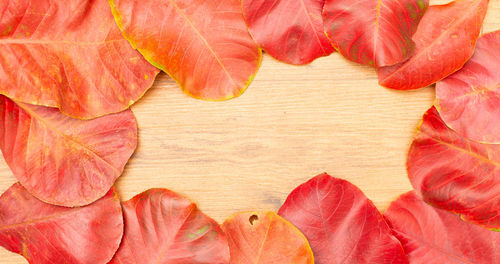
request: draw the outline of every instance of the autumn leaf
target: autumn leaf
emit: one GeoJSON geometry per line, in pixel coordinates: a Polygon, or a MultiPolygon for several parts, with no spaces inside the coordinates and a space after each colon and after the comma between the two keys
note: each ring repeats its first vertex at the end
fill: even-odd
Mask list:
{"type": "Polygon", "coordinates": [[[222,228],[228,237],[229,244],[231,255],[231,264],[272,264],[276,263],[285,264],[313,264],[314,260],[312,252],[307,240],[301,232],[286,220],[272,212],[246,212],[234,214],[223,223],[222,228]]]}
{"type": "Polygon", "coordinates": [[[413,38],[416,44],[414,54],[405,62],[392,66],[380,68],[378,71],[379,83],[384,86],[392,89],[405,90],[416,89],[428,86],[444,78],[460,69],[473,54],[476,41],[480,33],[481,28],[487,9],[489,0],[457,0],[445,5],[431,6],[424,15],[413,38]]]}
{"type": "Polygon", "coordinates": [[[315,59],[322,56],[326,56],[332,53],[334,49],[324,33],[323,28],[322,11],[324,0],[279,0],[275,1],[261,0],[242,0],[242,8],[245,19],[251,34],[260,46],[270,55],[279,60],[287,63],[300,65],[310,63],[315,59]]]}
{"type": "Polygon", "coordinates": [[[0,4],[0,93],[21,102],[60,108],[63,113],[73,117],[87,119],[122,111],[139,99],[152,84],[159,71],[142,58],[123,37],[114,22],[107,0],[43,0],[3,0],[0,4]]]}
{"type": "Polygon", "coordinates": [[[407,167],[410,180],[418,194],[422,196],[425,201],[439,208],[460,214],[464,220],[490,228],[500,229],[500,145],[488,144],[483,144],[464,138],[446,126],[436,110],[433,106],[424,116],[417,135],[413,142],[408,154],[407,167]]]}
{"type": "Polygon", "coordinates": [[[218,224],[199,210],[196,205],[184,197],[165,189],[151,189],[136,196],[130,200],[122,203],[125,226],[125,233],[119,249],[110,264],[137,264],[147,263],[170,264],[176,263],[205,264],[216,264],[229,263],[229,250],[226,238],[218,224]]]}
{"type": "Polygon", "coordinates": [[[288,220],[303,232],[308,239],[314,253],[316,264],[347,263],[365,263],[369,264],[386,263],[409,263],[399,241],[393,236],[390,229],[377,209],[356,186],[344,180],[334,178],[327,174],[321,174],[301,185],[292,191],[279,211],[279,215],[288,220]]]}
{"type": "Polygon", "coordinates": [[[477,141],[488,143],[500,143],[500,35],[500,31],[496,31],[485,35],[478,39],[474,55],[464,66],[461,70],[441,81],[436,84],[436,106],[442,118],[447,125],[464,137],[477,141]]]}
{"type": "Polygon", "coordinates": [[[426,203],[412,191],[403,195],[392,203],[384,215],[396,236],[402,243],[411,263],[416,264],[443,263],[500,263],[500,233],[488,230],[475,225],[464,222],[457,216],[442,210],[434,208],[426,203]]]}
{"type": "Polygon", "coordinates": [[[104,197],[92,204],[84,207],[70,208],[51,205],[42,202],[33,196],[17,182],[7,190],[0,198],[0,245],[8,250],[23,255],[32,264],[61,263],[88,264],[105,264],[112,258],[119,246],[123,233],[123,220],[118,195],[114,190],[110,190],[104,197]]]}
{"type": "Polygon", "coordinates": [[[52,204],[66,206],[79,206],[91,203],[103,196],[111,188],[115,181],[121,174],[125,165],[137,146],[137,127],[135,118],[130,110],[86,121],[71,118],[60,113],[58,109],[15,102],[0,94],[0,148],[7,163],[18,180],[30,193],[45,202],[52,204]]]}
{"type": "Polygon", "coordinates": [[[260,65],[261,57],[261,52],[250,35],[244,21],[239,0],[197,0],[193,1],[183,0],[109,0],[117,23],[124,35],[136,49],[140,51],[148,61],[169,74],[172,78],[176,80],[185,92],[194,97],[209,100],[223,100],[238,96],[242,93],[253,79],[260,65]]]}
{"type": "Polygon", "coordinates": [[[412,54],[415,44],[412,40],[412,36],[415,32],[418,24],[429,4],[429,0],[363,0],[359,1],[345,0],[326,0],[323,14],[326,33],[334,46],[348,59],[363,64],[377,67],[394,65],[408,59],[412,54]]]}

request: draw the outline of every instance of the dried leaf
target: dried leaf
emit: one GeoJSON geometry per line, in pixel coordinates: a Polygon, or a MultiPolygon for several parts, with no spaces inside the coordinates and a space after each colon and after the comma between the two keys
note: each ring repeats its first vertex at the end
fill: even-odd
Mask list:
{"type": "Polygon", "coordinates": [[[394,65],[408,59],[412,54],[415,44],[412,40],[412,36],[415,32],[418,24],[429,4],[429,0],[363,0],[359,1],[345,0],[326,0],[323,14],[326,32],[335,47],[348,59],[363,64],[377,67],[394,65]]]}
{"type": "Polygon", "coordinates": [[[118,195],[114,190],[110,190],[104,197],[92,204],[84,207],[70,208],[51,205],[42,202],[30,194],[17,182],[7,190],[0,198],[0,245],[8,250],[23,255],[32,264],[64,263],[85,264],[105,264],[111,259],[118,248],[123,234],[123,220],[118,195]]]}
{"type": "Polygon", "coordinates": [[[261,0],[242,0],[242,6],[244,15],[251,34],[257,42],[268,54],[281,61],[292,64],[306,64],[321,56],[326,56],[332,53],[334,49],[324,33],[323,28],[322,11],[324,0],[279,0],[275,1],[261,0]]]}
{"type": "Polygon", "coordinates": [[[405,90],[416,89],[428,86],[444,78],[460,69],[473,54],[476,41],[479,36],[482,24],[487,10],[489,0],[457,0],[445,5],[431,6],[423,17],[413,38],[416,44],[414,55],[404,62],[393,66],[378,69],[379,83],[384,86],[392,89],[405,90]]]}
{"type": "Polygon", "coordinates": [[[271,212],[247,212],[236,214],[229,218],[223,223],[222,228],[228,237],[229,244],[231,255],[231,264],[272,264],[276,263],[285,264],[313,264],[314,260],[312,252],[307,240],[301,232],[290,223],[275,213],[271,212]]]}
{"type": "Polygon", "coordinates": [[[0,93],[22,102],[60,108],[63,113],[73,117],[87,119],[121,111],[127,108],[141,97],[152,84],[159,71],[142,58],[123,37],[114,22],[107,0],[43,0],[1,0],[0,5],[0,93]]]}
{"type": "Polygon", "coordinates": [[[146,263],[169,264],[179,263],[202,264],[220,264],[229,262],[229,250],[226,238],[218,224],[199,210],[194,203],[175,193],[165,189],[151,189],[136,196],[130,200],[122,203],[125,225],[125,233],[120,247],[110,264],[138,264],[146,263]]]}
{"type": "Polygon", "coordinates": [[[443,80],[436,85],[437,107],[441,116],[447,125],[464,137],[474,140],[486,143],[500,143],[500,34],[500,30],[486,35],[479,38],[474,55],[465,65],[461,70],[443,80]]]}
{"type": "Polygon", "coordinates": [[[135,119],[130,110],[86,121],[71,118],[62,114],[55,108],[18,103],[0,95],[0,148],[7,163],[20,183],[33,195],[45,202],[52,204],[66,206],[79,206],[91,203],[103,196],[111,188],[115,181],[121,174],[125,165],[137,146],[137,127],[135,119]]]}
{"type": "Polygon", "coordinates": [[[467,139],[459,135],[447,127],[433,106],[424,116],[423,120],[418,133],[408,153],[407,167],[410,180],[418,194],[422,196],[425,201],[439,208],[460,214],[464,220],[490,228],[500,228],[500,145],[484,144],[467,139]]]}
{"type": "Polygon", "coordinates": [[[326,174],[320,174],[293,190],[279,211],[280,215],[299,228],[307,237],[314,253],[316,264],[347,263],[365,263],[369,264],[386,263],[409,263],[399,241],[392,235],[390,229],[377,209],[356,186],[344,180],[334,178],[326,174]]]}
{"type": "Polygon", "coordinates": [[[176,80],[185,92],[194,97],[209,100],[221,100],[241,95],[254,77],[260,65],[261,52],[250,35],[244,21],[239,0],[167,0],[109,0],[114,15],[120,29],[133,46],[139,50],[149,62],[168,73],[172,78],[176,80]]]}
{"type": "Polygon", "coordinates": [[[399,238],[412,264],[447,263],[492,263],[500,263],[500,233],[492,231],[461,221],[459,217],[442,210],[436,209],[426,203],[412,191],[403,195],[397,200],[393,202],[384,214],[395,235],[399,238]]]}

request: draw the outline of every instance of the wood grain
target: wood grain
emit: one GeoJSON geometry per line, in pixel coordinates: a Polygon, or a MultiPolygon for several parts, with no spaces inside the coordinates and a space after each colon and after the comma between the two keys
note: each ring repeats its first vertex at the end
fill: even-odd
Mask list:
{"type": "MultiPolygon", "coordinates": [[[[361,188],[380,210],[384,210],[397,196],[411,189],[405,170],[406,153],[422,115],[433,103],[435,90],[431,87],[409,92],[398,92],[378,86],[374,69],[350,63],[336,53],[306,66],[293,66],[284,64],[265,56],[260,71],[252,84],[241,97],[224,102],[207,102],[193,99],[183,94],[176,84],[165,74],[161,74],[152,89],[132,108],[137,117],[140,129],[140,142],[137,150],[117,184],[123,200],[127,200],[148,188],[159,187],[168,188],[188,196],[199,204],[200,208],[219,222],[237,211],[254,210],[277,210],[288,194],[295,186],[324,171],[352,182],[361,188]]],[[[485,23],[484,33],[500,29],[500,0],[492,0],[485,23]]],[[[16,181],[2,158],[0,164],[0,192],[4,191],[16,181]]],[[[0,248],[0,264],[27,263],[22,257],[0,248]]]]}

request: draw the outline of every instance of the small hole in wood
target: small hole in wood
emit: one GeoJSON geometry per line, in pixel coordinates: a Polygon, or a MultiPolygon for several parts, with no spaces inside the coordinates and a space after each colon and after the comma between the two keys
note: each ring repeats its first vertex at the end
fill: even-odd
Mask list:
{"type": "Polygon", "coordinates": [[[249,217],[249,221],[251,225],[253,225],[255,221],[259,220],[259,219],[257,215],[252,215],[249,217]]]}

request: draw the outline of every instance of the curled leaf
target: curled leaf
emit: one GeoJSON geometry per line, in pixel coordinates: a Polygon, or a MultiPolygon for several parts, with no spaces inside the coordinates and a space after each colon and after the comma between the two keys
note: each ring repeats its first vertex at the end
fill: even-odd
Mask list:
{"type": "Polygon", "coordinates": [[[226,238],[218,224],[199,210],[194,203],[175,193],[165,189],[151,189],[136,196],[130,200],[122,203],[125,226],[124,236],[119,249],[110,264],[137,264],[147,263],[170,264],[176,263],[205,264],[218,264],[229,263],[229,250],[226,238]]]}
{"type": "Polygon", "coordinates": [[[478,39],[474,55],[464,66],[461,70],[441,81],[437,83],[436,87],[437,107],[441,116],[447,125],[465,137],[474,140],[487,143],[500,143],[500,35],[500,31],[496,31],[485,35],[478,39]]]}
{"type": "Polygon", "coordinates": [[[228,99],[242,94],[255,75],[260,65],[261,53],[259,49],[249,33],[241,11],[241,5],[239,0],[167,0],[109,0],[117,23],[124,35],[134,47],[138,49],[148,61],[166,72],[177,81],[185,92],[194,97],[209,100],[219,100],[228,99]]]}
{"type": "Polygon", "coordinates": [[[141,97],[152,84],[159,71],[142,58],[123,37],[114,22],[107,0],[43,0],[2,0],[0,4],[0,93],[22,102],[60,108],[62,112],[72,117],[87,119],[121,111],[127,108],[141,97]]]}
{"type": "Polygon", "coordinates": [[[424,116],[423,120],[418,133],[412,144],[408,154],[407,166],[409,178],[417,193],[421,195],[425,201],[439,208],[460,214],[464,220],[490,228],[500,229],[500,145],[488,144],[483,144],[464,138],[446,126],[436,110],[433,106],[424,116]]]}
{"type": "Polygon", "coordinates": [[[409,259],[411,264],[448,263],[500,263],[500,233],[488,230],[475,225],[464,222],[457,216],[442,210],[437,209],[427,204],[412,191],[403,195],[393,202],[384,214],[395,235],[400,240],[409,259]]]}
{"type": "Polygon", "coordinates": [[[227,219],[223,224],[222,227],[228,237],[229,244],[231,255],[231,264],[262,264],[266,263],[295,264],[313,264],[314,260],[312,252],[307,240],[301,232],[290,223],[273,212],[247,212],[236,214],[227,219]]]}
{"type": "Polygon", "coordinates": [[[489,0],[457,0],[445,5],[431,6],[424,15],[413,38],[416,44],[414,54],[407,60],[399,64],[378,69],[379,84],[392,89],[405,90],[416,89],[428,86],[444,78],[460,69],[473,54],[476,41],[479,36],[483,21],[486,13],[489,0]]]}
{"type": "Polygon", "coordinates": [[[268,54],[281,61],[293,64],[306,64],[321,56],[326,56],[332,53],[334,49],[327,38],[323,31],[322,11],[324,0],[279,0],[275,1],[261,0],[242,0],[242,7],[245,18],[251,34],[257,42],[268,54]]]}
{"type": "Polygon", "coordinates": [[[334,178],[327,174],[321,174],[301,185],[292,191],[279,211],[280,215],[289,221],[302,231],[308,239],[315,256],[315,263],[319,264],[342,263],[365,263],[369,264],[384,263],[409,263],[399,241],[393,236],[390,229],[377,209],[369,199],[354,185],[344,180],[334,178]]]}
{"type": "Polygon", "coordinates": [[[345,0],[326,0],[323,14],[326,33],[334,46],[348,59],[363,64],[378,67],[394,65],[403,61],[410,57],[414,49],[415,44],[412,40],[412,36],[415,32],[418,24],[429,4],[429,0],[363,0],[359,1],[345,0]]]}
{"type": "Polygon", "coordinates": [[[103,197],[94,203],[84,207],[70,208],[51,205],[42,202],[30,194],[17,182],[7,190],[0,198],[0,245],[8,250],[23,255],[32,264],[64,263],[85,264],[105,264],[112,258],[119,246],[123,233],[123,218],[117,193],[111,190],[103,197]]]}
{"type": "Polygon", "coordinates": [[[0,95],[0,148],[7,163],[18,180],[30,193],[43,201],[52,204],[66,206],[79,206],[91,203],[103,196],[111,188],[115,181],[121,174],[125,165],[137,146],[137,127],[135,118],[130,110],[86,121],[71,118],[64,115],[55,108],[18,103],[0,95]]]}

